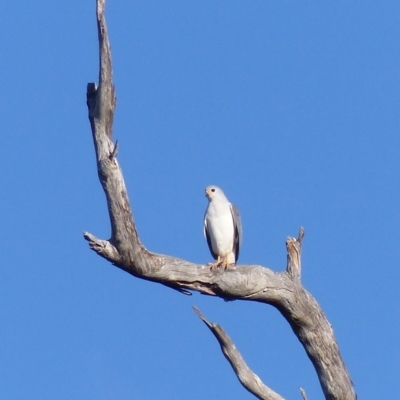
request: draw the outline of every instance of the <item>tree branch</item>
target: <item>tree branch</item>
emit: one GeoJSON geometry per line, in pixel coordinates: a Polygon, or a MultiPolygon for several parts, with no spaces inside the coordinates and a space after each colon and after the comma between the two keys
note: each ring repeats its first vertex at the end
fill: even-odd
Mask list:
{"type": "Polygon", "coordinates": [[[302,388],[300,388],[300,390],[303,400],[308,400],[305,390],[302,388]]]}
{"type": "Polygon", "coordinates": [[[287,257],[287,272],[291,278],[295,280],[300,281],[301,273],[301,251],[302,241],[304,237],[305,233],[304,229],[302,226],[299,231],[298,238],[296,239],[289,237],[286,242],[286,247],[288,252],[287,257]]]}
{"type": "Polygon", "coordinates": [[[316,370],[326,399],[333,400],[354,400],[356,397],[351,380],[340,354],[332,329],[321,308],[313,297],[301,286],[301,248],[304,231],[300,230],[298,239],[287,238],[288,258],[287,271],[277,273],[259,265],[239,266],[230,270],[215,269],[211,270],[207,265],[196,264],[170,256],[149,252],[140,241],[134,221],[122,172],[116,157],[117,147],[112,140],[112,126],[116,101],[112,79],[111,53],[104,13],[105,0],[97,0],[97,21],[100,57],[99,64],[99,86],[90,82],[87,87],[87,103],[96,157],[99,180],[104,190],[107,202],[111,226],[111,239],[102,241],[86,231],[83,236],[89,243],[90,248],[99,255],[133,276],[163,284],[186,294],[194,291],[231,300],[237,299],[255,301],[269,304],[277,308],[287,320],[306,351],[316,370]]]}
{"type": "Polygon", "coordinates": [[[221,347],[221,349],[226,358],[229,362],[242,385],[250,392],[260,400],[284,400],[284,398],[266,386],[256,374],[249,368],[230,338],[220,325],[209,322],[197,307],[193,307],[194,310],[199,317],[208,327],[217,339],[221,347]]]}

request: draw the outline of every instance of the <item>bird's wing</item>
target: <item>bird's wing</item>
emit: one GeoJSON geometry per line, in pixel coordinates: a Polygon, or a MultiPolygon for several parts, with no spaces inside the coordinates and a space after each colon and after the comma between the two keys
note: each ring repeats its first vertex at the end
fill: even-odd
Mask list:
{"type": "Polygon", "coordinates": [[[204,218],[204,235],[206,238],[209,249],[212,256],[216,261],[218,258],[217,254],[215,254],[212,247],[211,234],[207,226],[207,218],[206,220],[207,211],[204,218]]]}
{"type": "Polygon", "coordinates": [[[231,204],[230,207],[231,212],[233,221],[234,229],[234,237],[233,250],[235,254],[235,261],[237,261],[239,256],[239,253],[242,241],[242,226],[241,219],[239,211],[235,205],[231,204]]]}

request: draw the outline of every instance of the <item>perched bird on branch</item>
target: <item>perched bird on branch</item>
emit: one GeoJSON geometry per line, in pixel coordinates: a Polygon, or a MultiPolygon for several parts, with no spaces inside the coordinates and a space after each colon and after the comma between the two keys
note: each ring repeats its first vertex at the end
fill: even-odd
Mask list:
{"type": "Polygon", "coordinates": [[[242,227],[240,215],[238,209],[232,204],[229,201],[221,189],[216,186],[208,186],[205,191],[206,196],[209,202],[204,218],[204,232],[210,252],[213,257],[218,262],[209,264],[211,268],[223,266],[225,268],[236,263],[238,259],[242,240],[242,227]]]}

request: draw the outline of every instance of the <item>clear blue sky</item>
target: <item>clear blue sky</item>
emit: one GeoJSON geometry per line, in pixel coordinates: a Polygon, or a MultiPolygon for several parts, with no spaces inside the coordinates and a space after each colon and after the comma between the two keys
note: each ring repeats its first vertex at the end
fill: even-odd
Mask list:
{"type": "MultiPolygon", "coordinates": [[[[261,0],[148,1],[112,0],[107,7],[117,98],[114,135],[120,142],[119,155],[140,237],[148,249],[205,264],[211,260],[201,227],[206,203],[204,187],[212,183],[220,186],[241,211],[245,236],[239,263],[260,264],[279,272],[286,268],[285,237],[296,235],[301,224],[306,230],[303,253],[303,284],[322,305],[334,330],[360,399],[394,399],[400,391],[400,311],[400,269],[398,262],[400,215],[399,155],[400,151],[400,2],[276,2],[261,0]]],[[[4,1],[0,7],[1,90],[0,225],[1,256],[0,283],[0,399],[119,399],[159,400],[166,399],[253,399],[239,384],[211,334],[190,308],[196,304],[209,319],[223,325],[248,363],[266,384],[288,399],[300,399],[299,386],[305,387],[310,400],[323,398],[317,377],[304,351],[284,319],[270,306],[239,302],[228,302],[195,294],[189,298],[157,284],[141,281],[115,268],[91,252],[82,237],[83,230],[108,239],[110,230],[105,201],[97,176],[85,98],[86,83],[98,80],[98,56],[94,1],[4,1]]]]}

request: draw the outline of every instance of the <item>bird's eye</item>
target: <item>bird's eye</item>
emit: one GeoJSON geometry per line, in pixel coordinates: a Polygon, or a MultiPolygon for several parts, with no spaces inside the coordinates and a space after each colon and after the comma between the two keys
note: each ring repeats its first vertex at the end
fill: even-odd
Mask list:
{"type": "Polygon", "coordinates": [[[213,188],[210,190],[213,192],[215,192],[215,189],[213,188]]]}

